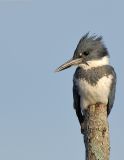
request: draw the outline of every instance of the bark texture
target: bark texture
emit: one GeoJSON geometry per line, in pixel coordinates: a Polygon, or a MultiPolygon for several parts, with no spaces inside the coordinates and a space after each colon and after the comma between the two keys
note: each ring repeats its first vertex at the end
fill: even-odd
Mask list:
{"type": "Polygon", "coordinates": [[[86,160],[109,160],[110,153],[110,149],[109,132],[109,128],[107,116],[107,106],[106,106],[103,104],[98,104],[90,106],[89,106],[85,114],[84,129],[84,140],[86,151],[86,160]]]}

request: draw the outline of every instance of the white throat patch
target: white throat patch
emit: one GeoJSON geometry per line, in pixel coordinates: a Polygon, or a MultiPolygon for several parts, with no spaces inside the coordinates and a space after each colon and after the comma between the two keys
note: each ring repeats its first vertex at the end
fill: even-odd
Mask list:
{"type": "Polygon", "coordinates": [[[87,61],[88,65],[84,64],[79,64],[80,67],[82,67],[87,70],[88,69],[95,67],[103,66],[104,65],[108,65],[109,63],[109,57],[107,56],[104,57],[98,60],[95,60],[87,61]]]}

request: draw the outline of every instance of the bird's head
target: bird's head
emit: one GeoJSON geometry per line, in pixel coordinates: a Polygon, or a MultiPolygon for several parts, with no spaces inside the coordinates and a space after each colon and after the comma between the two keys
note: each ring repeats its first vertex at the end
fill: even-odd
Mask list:
{"type": "Polygon", "coordinates": [[[83,66],[81,67],[87,68],[96,67],[101,65],[105,65],[109,63],[108,58],[109,60],[109,55],[107,49],[102,41],[102,37],[101,36],[99,37],[95,35],[89,36],[89,33],[87,33],[81,38],[76,48],[73,56],[70,60],[66,62],[55,70],[57,72],[61,71],[70,67],[74,65],[83,66]]]}

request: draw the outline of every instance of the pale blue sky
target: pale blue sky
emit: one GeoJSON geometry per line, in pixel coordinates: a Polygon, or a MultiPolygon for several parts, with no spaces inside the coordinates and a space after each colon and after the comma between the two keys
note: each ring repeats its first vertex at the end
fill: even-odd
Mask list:
{"type": "Polygon", "coordinates": [[[0,3],[0,160],[59,160],[82,160],[85,156],[85,150],[83,142],[83,138],[81,134],[77,118],[73,109],[72,88],[72,78],[75,68],[72,68],[57,74],[54,73],[54,69],[71,57],[78,42],[82,35],[89,31],[95,33],[104,37],[104,41],[111,55],[111,62],[114,66],[118,76],[118,80],[115,105],[109,118],[110,125],[111,141],[111,160],[123,159],[124,143],[123,139],[124,131],[123,123],[124,121],[124,103],[123,99],[124,91],[124,77],[123,73],[124,63],[124,17],[124,4],[123,0],[106,0],[102,1],[98,0],[90,1],[92,0],[62,0],[48,0],[35,1],[25,0],[21,1],[1,0],[0,3]]]}

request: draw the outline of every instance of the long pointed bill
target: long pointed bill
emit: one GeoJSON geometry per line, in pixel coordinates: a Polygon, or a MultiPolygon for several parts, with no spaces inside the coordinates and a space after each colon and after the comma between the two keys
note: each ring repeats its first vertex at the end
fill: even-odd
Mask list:
{"type": "Polygon", "coordinates": [[[55,70],[55,72],[58,72],[68,68],[72,66],[73,65],[77,65],[81,63],[82,63],[82,58],[74,59],[73,58],[71,59],[70,60],[66,62],[55,70]]]}

